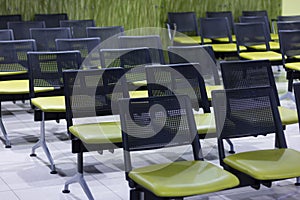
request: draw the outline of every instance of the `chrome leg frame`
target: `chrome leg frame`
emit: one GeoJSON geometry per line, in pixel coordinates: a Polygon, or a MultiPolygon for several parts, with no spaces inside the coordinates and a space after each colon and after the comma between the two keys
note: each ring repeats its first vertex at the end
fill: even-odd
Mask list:
{"type": "Polygon", "coordinates": [[[32,157],[36,156],[35,151],[37,148],[42,147],[51,165],[51,174],[55,174],[57,173],[53,159],[47,146],[45,138],[45,114],[46,113],[42,112],[42,118],[40,130],[40,138],[38,142],[32,147],[32,152],[30,156],[32,156],[32,157]]]}
{"type": "Polygon", "coordinates": [[[77,156],[77,172],[72,178],[65,182],[63,193],[68,193],[70,192],[69,187],[69,185],[75,183],[79,183],[89,200],[94,200],[93,196],[84,178],[83,173],[83,152],[79,152],[77,156]]]}

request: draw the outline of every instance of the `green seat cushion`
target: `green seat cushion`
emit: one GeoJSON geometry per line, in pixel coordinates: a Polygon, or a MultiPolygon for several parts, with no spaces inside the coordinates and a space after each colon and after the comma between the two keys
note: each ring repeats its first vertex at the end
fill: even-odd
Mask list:
{"type": "Polygon", "coordinates": [[[270,149],[266,150],[261,150],[246,152],[239,153],[232,155],[227,156],[223,161],[228,165],[233,168],[244,173],[249,175],[254,178],[260,180],[275,180],[291,178],[300,176],[300,152],[292,149],[270,149]]]}
{"type": "Polygon", "coordinates": [[[300,62],[292,62],[294,63],[289,63],[285,64],[285,67],[292,70],[300,71],[300,62]]]}
{"type": "MultiPolygon", "coordinates": [[[[225,38],[214,38],[214,40],[222,43],[229,43],[229,41],[228,37],[223,37],[225,38]]],[[[236,42],[236,36],[234,35],[232,35],[232,42],[236,42]]]]}
{"type": "Polygon", "coordinates": [[[101,123],[82,124],[78,125],[74,125],[70,127],[69,126],[69,131],[83,142],[89,144],[97,144],[118,143],[122,142],[121,130],[120,126],[120,122],[99,122],[101,123]]]}
{"type": "Polygon", "coordinates": [[[138,90],[136,91],[129,91],[130,98],[141,98],[148,97],[148,91],[146,90],[138,90]]]}
{"type": "Polygon", "coordinates": [[[203,134],[216,133],[216,127],[215,123],[214,114],[212,113],[200,113],[202,114],[196,113],[194,116],[198,133],[199,134],[203,134]]]}
{"type": "Polygon", "coordinates": [[[135,169],[130,172],[129,176],[133,181],[152,192],[157,196],[166,197],[179,197],[188,196],[213,192],[237,186],[239,183],[238,179],[230,173],[210,163],[203,161],[179,161],[181,162],[176,162],[164,164],[157,164],[135,169]]]}
{"type": "MultiPolygon", "coordinates": [[[[9,80],[7,81],[0,81],[0,94],[29,94],[29,80],[9,80]]],[[[52,87],[35,87],[35,92],[45,92],[54,90],[54,88],[52,87]]]]}
{"type": "Polygon", "coordinates": [[[213,85],[209,86],[210,85],[206,86],[206,93],[207,91],[208,100],[211,100],[212,96],[211,97],[211,92],[214,90],[220,90],[224,89],[223,85],[213,85]]]}
{"type": "Polygon", "coordinates": [[[282,58],[281,54],[276,52],[270,51],[266,51],[264,52],[243,52],[239,54],[240,57],[245,59],[252,60],[259,60],[266,59],[272,61],[278,61],[282,60],[282,58]]]}
{"type": "Polygon", "coordinates": [[[53,96],[49,97],[41,97],[33,98],[31,101],[32,104],[36,107],[40,109],[41,111],[46,112],[64,112],[66,111],[65,104],[65,97],[63,96],[53,96]]]}
{"type": "MultiPolygon", "coordinates": [[[[186,36],[187,37],[181,36],[183,37],[174,37],[174,42],[182,44],[188,44],[186,45],[197,44],[201,44],[201,40],[200,36],[188,36],[190,37],[186,36]]],[[[205,38],[204,41],[204,43],[210,43],[213,42],[209,39],[205,38]]]]}
{"type": "Polygon", "coordinates": [[[297,111],[293,109],[290,109],[285,107],[279,106],[278,108],[280,115],[281,121],[283,125],[286,125],[298,123],[298,118],[297,111]]]}
{"type": "MultiPolygon", "coordinates": [[[[211,44],[211,45],[213,49],[213,51],[218,52],[235,52],[237,51],[237,47],[235,43],[229,43],[225,44],[211,44]]],[[[240,48],[241,51],[246,50],[246,47],[242,46],[240,48]]]]}
{"type": "Polygon", "coordinates": [[[0,72],[0,76],[5,76],[16,75],[25,74],[28,72],[25,70],[23,71],[2,71],[0,72]]]}
{"type": "Polygon", "coordinates": [[[146,80],[142,80],[140,81],[133,81],[132,83],[133,85],[138,87],[145,86],[147,85],[147,81],[146,80]]]}
{"type": "MultiPolygon", "coordinates": [[[[272,50],[279,50],[280,48],[280,44],[277,42],[271,42],[273,41],[269,42],[270,48],[272,50]]],[[[265,44],[261,44],[263,45],[254,45],[250,47],[254,49],[255,49],[259,51],[265,51],[266,49],[266,48],[265,44]]]]}
{"type": "Polygon", "coordinates": [[[270,36],[271,36],[271,40],[273,40],[278,41],[279,39],[279,37],[277,33],[271,33],[270,36]]]}

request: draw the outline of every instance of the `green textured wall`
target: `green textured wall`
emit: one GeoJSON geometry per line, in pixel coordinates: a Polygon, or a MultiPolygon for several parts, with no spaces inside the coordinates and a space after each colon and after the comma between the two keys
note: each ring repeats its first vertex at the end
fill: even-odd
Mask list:
{"type": "Polygon", "coordinates": [[[1,5],[0,14],[22,14],[24,20],[32,20],[35,13],[56,13],[63,12],[68,13],[69,19],[95,19],[97,26],[122,25],[128,30],[133,28],[144,27],[165,27],[164,23],[166,20],[167,12],[172,11],[195,11],[198,17],[204,16],[205,11],[224,11],[231,10],[235,18],[241,15],[241,10],[267,10],[271,19],[281,14],[281,0],[0,0],[1,5]]]}

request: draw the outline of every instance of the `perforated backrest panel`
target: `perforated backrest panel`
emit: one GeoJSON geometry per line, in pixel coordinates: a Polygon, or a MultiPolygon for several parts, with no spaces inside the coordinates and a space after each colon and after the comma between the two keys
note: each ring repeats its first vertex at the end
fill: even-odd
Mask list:
{"type": "Polygon", "coordinates": [[[56,14],[35,14],[35,21],[45,21],[45,24],[47,28],[52,28],[61,26],[60,25],[60,20],[68,20],[68,15],[65,13],[58,13],[56,14]]]}
{"type": "Polygon", "coordinates": [[[60,27],[70,27],[72,36],[74,38],[85,38],[87,37],[86,28],[89,27],[95,27],[95,21],[93,20],[61,20],[60,23],[60,27]]]}
{"type": "Polygon", "coordinates": [[[45,22],[43,21],[23,21],[21,22],[8,22],[8,28],[13,30],[14,35],[14,39],[18,40],[23,39],[30,39],[30,28],[45,28],[45,22]]]}
{"type": "Polygon", "coordinates": [[[168,22],[174,30],[173,24],[176,24],[176,30],[179,32],[186,33],[184,34],[191,35],[198,35],[197,19],[196,16],[195,12],[169,12],[168,15],[168,22]]]}
{"type": "Polygon", "coordinates": [[[279,32],[279,36],[280,48],[284,61],[286,58],[288,62],[290,58],[292,60],[295,58],[292,58],[293,56],[300,55],[300,51],[299,47],[300,43],[300,30],[280,30],[279,32]]]}

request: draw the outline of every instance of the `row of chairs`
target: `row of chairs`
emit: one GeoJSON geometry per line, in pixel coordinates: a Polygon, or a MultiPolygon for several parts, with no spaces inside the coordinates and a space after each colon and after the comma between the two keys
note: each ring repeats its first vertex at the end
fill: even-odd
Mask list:
{"type": "MultiPolygon", "coordinates": [[[[149,96],[156,96],[156,98],[129,99],[121,100],[119,108],[116,106],[118,98],[129,97],[126,87],[125,73],[122,69],[112,68],[100,70],[64,72],[65,89],[69,87],[66,97],[67,113],[70,134],[76,136],[73,142],[73,152],[78,152],[78,174],[72,179],[66,183],[64,192],[69,192],[69,184],[79,182],[84,189],[89,199],[93,199],[83,177],[83,149],[93,150],[96,144],[101,144],[101,148],[119,148],[121,141],[123,146],[126,172],[126,177],[129,182],[131,199],[139,199],[139,193],[143,192],[146,197],[151,199],[170,198],[176,198],[216,191],[237,186],[251,186],[258,189],[261,184],[270,187],[273,181],[300,176],[297,162],[295,166],[288,164],[299,156],[299,152],[287,148],[285,141],[278,110],[278,98],[276,89],[267,81],[260,84],[256,81],[256,74],[273,79],[272,73],[270,61],[235,61],[221,63],[222,70],[232,70],[232,74],[241,74],[230,81],[235,86],[229,86],[235,90],[213,92],[213,98],[214,112],[216,117],[218,141],[221,165],[239,178],[239,184],[235,178],[219,171],[219,182],[214,182],[214,173],[208,171],[217,169],[210,165],[207,170],[200,171],[196,163],[191,170],[191,163],[184,161],[184,167],[182,162],[150,166],[140,169],[134,169],[130,163],[130,151],[144,150],[156,148],[170,147],[182,144],[188,144],[192,143],[197,146],[199,139],[196,133],[197,128],[193,114],[190,110],[194,108],[193,93],[200,90],[195,87],[203,87],[200,75],[193,64],[166,65],[148,66],[146,70],[149,96]],[[226,157],[222,140],[250,136],[266,135],[270,133],[276,133],[274,145],[280,149],[268,150],[260,150],[241,153],[226,157]],[[109,113],[120,114],[122,136],[114,134],[119,131],[119,122],[109,122],[74,124],[72,118],[95,116],[109,113]],[[188,132],[195,134],[188,141],[183,134],[188,132]],[[202,176],[209,177],[210,187],[206,187],[206,180],[202,176]],[[81,148],[74,148],[76,142],[81,142],[81,148]],[[185,133],[190,122],[195,125],[185,133]],[[105,83],[109,85],[107,90],[102,89],[105,83]],[[273,168],[274,165],[279,166],[281,172],[273,168]],[[87,100],[85,105],[81,100],[84,96],[87,100]],[[189,98],[181,97],[182,94],[188,94],[189,98]],[[105,96],[111,97],[104,102],[105,96]],[[88,80],[95,80],[94,85],[88,80]],[[185,179],[181,176],[194,177],[185,179]],[[189,105],[189,111],[185,110],[187,105],[189,105]],[[115,93],[111,93],[113,85],[115,93]],[[181,116],[183,113],[190,117],[181,116]],[[241,81],[245,84],[240,87],[241,81]],[[233,71],[230,66],[235,66],[233,71]],[[199,192],[194,192],[197,187],[199,192]],[[169,97],[175,93],[175,97],[169,97]],[[96,103],[102,99],[101,103],[96,103]]],[[[195,160],[202,159],[201,154],[194,154],[195,160]]],[[[198,152],[194,145],[194,153],[198,152]]]]}
{"type": "MultiPolygon", "coordinates": [[[[59,27],[60,25],[60,20],[68,20],[68,15],[65,13],[57,13],[55,14],[35,14],[34,16],[34,20],[37,21],[44,21],[47,28],[59,27]]],[[[18,14],[14,14],[12,15],[0,15],[0,29],[7,29],[7,22],[18,21],[22,21],[22,15],[18,14]]]]}

